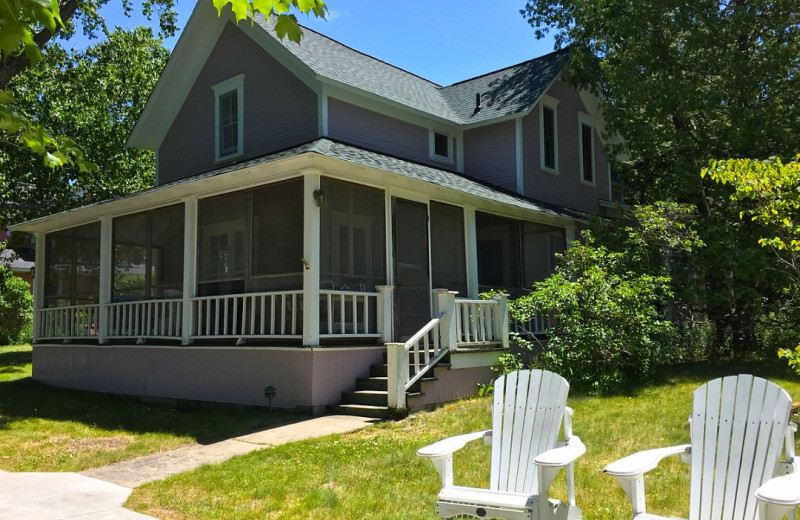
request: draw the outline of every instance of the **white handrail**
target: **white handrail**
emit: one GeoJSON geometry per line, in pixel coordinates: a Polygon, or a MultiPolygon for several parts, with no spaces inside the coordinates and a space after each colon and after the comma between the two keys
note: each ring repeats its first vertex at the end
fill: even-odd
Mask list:
{"type": "Polygon", "coordinates": [[[409,378],[405,385],[405,390],[407,390],[426,373],[447,353],[447,349],[441,347],[439,324],[446,313],[442,312],[437,316],[432,319],[418,332],[405,343],[405,350],[411,359],[409,362],[409,378]]]}

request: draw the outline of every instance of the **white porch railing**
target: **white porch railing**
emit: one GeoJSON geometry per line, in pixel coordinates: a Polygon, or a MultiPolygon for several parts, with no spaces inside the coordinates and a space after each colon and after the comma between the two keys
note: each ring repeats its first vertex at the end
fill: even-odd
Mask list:
{"type": "Polygon", "coordinates": [[[548,319],[543,316],[535,316],[526,322],[521,323],[516,320],[512,320],[511,325],[511,331],[522,334],[545,335],[546,333],[548,325],[548,319]]]}
{"type": "Polygon", "coordinates": [[[302,290],[266,292],[191,298],[193,322],[191,338],[234,338],[267,337],[279,339],[293,339],[302,338],[302,290]]]}
{"type": "Polygon", "coordinates": [[[37,323],[36,340],[52,339],[94,338],[99,337],[99,305],[94,304],[77,305],[39,309],[37,313],[37,323]]]}
{"type": "Polygon", "coordinates": [[[107,305],[109,324],[109,331],[108,336],[112,338],[133,338],[142,339],[147,338],[170,339],[180,338],[182,333],[182,299],[165,299],[112,303],[107,305]]]}
{"type": "Polygon", "coordinates": [[[379,292],[365,292],[326,290],[320,290],[320,338],[338,338],[379,337],[383,335],[379,325],[378,304],[379,292]]]}
{"type": "Polygon", "coordinates": [[[390,408],[401,409],[406,407],[406,391],[438,362],[445,354],[462,346],[470,346],[496,344],[504,349],[508,349],[509,326],[506,297],[501,294],[493,300],[455,300],[456,293],[441,289],[434,289],[434,318],[405,343],[387,343],[388,404],[390,408]]]}

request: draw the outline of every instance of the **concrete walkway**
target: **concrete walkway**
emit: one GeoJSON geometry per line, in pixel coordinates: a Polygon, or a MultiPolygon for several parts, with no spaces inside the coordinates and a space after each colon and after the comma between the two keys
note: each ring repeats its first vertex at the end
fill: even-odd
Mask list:
{"type": "Polygon", "coordinates": [[[142,457],[76,473],[22,473],[0,472],[0,520],[66,520],[70,519],[91,520],[158,520],[125,509],[121,506],[136,486],[197,468],[202,465],[222,462],[234,456],[295,441],[327,435],[353,432],[374,423],[375,419],[351,416],[323,416],[293,423],[207,445],[196,445],[142,457]]]}

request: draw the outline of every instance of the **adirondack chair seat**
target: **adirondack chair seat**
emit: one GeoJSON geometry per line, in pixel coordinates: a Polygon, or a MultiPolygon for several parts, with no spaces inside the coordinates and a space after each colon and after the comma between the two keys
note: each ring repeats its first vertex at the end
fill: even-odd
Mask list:
{"type": "Polygon", "coordinates": [[[576,520],[581,518],[581,510],[575,505],[574,492],[573,462],[587,450],[580,439],[572,433],[571,424],[572,410],[565,406],[569,386],[563,378],[550,372],[535,370],[516,372],[500,378],[494,383],[493,429],[453,436],[424,447],[417,452],[419,456],[429,458],[441,476],[442,486],[436,505],[437,515],[443,518],[466,516],[478,518],[576,520]],[[452,454],[464,447],[467,443],[481,438],[492,447],[492,462],[490,490],[453,485],[452,454]],[[564,468],[567,472],[568,503],[547,498],[548,490],[557,473],[564,468]],[[563,421],[565,440],[556,440],[563,421]]]}
{"type": "Polygon", "coordinates": [[[697,389],[694,394],[691,421],[691,444],[642,451],[618,460],[606,466],[604,471],[617,479],[631,501],[635,520],[673,520],[677,518],[654,515],[646,512],[644,484],[644,474],[655,468],[663,458],[680,454],[683,461],[692,464],[690,520],[720,519],[725,520],[778,520],[788,513],[794,520],[795,509],[800,503],[800,462],[794,455],[794,437],[797,427],[788,420],[792,401],[785,391],[773,383],[750,375],[740,375],[713,380],[697,389]]]}

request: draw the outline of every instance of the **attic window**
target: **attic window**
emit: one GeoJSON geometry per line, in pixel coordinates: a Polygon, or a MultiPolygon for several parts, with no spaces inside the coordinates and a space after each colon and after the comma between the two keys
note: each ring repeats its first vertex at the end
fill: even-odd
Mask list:
{"type": "Polygon", "coordinates": [[[581,182],[591,185],[595,184],[594,162],[595,158],[593,137],[594,133],[593,128],[588,120],[581,114],[579,117],[579,124],[580,132],[579,136],[580,164],[581,182]]]}
{"type": "Polygon", "coordinates": [[[452,137],[445,133],[437,131],[431,131],[430,146],[431,150],[430,155],[432,159],[440,161],[452,163],[453,161],[452,146],[452,137]]]}
{"type": "Polygon", "coordinates": [[[243,83],[244,75],[241,74],[213,86],[212,88],[215,94],[215,161],[223,161],[243,155],[243,83]]]}

